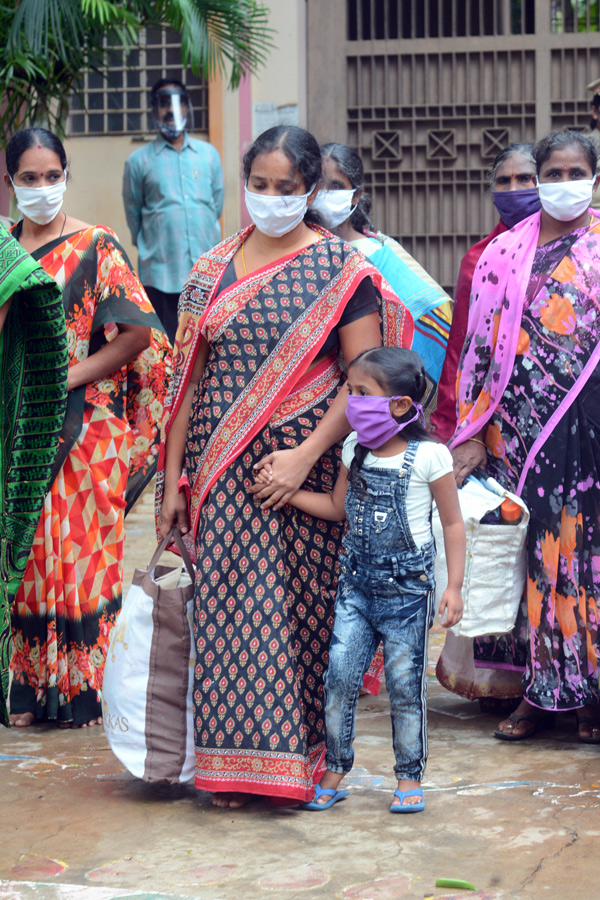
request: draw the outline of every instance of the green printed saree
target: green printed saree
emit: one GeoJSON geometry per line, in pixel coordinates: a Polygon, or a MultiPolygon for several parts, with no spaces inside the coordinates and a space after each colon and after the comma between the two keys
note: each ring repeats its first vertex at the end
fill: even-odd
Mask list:
{"type": "Polygon", "coordinates": [[[7,703],[11,634],[10,609],[24,573],[50,478],[66,406],[68,353],[65,319],[60,290],[55,283],[7,231],[0,224],[0,307],[11,304],[0,335],[0,398],[2,414],[0,418],[0,722],[8,724],[7,703]]]}

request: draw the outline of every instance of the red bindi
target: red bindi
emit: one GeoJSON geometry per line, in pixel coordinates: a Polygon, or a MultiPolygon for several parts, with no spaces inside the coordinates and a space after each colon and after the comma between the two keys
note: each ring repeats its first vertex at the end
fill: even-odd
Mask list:
{"type": "Polygon", "coordinates": [[[37,149],[42,149],[41,145],[37,145],[37,149]]]}

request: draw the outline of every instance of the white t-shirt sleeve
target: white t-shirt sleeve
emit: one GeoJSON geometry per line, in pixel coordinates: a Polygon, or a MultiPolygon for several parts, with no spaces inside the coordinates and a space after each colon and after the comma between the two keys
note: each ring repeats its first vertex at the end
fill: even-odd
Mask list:
{"type": "Polygon", "coordinates": [[[418,460],[422,467],[424,478],[429,483],[438,479],[445,475],[453,472],[453,463],[452,456],[449,450],[445,445],[427,441],[421,443],[419,450],[422,458],[418,460]]]}
{"type": "Polygon", "coordinates": [[[356,432],[351,432],[345,439],[342,450],[342,463],[348,470],[354,457],[355,448],[357,443],[357,437],[356,432]]]}

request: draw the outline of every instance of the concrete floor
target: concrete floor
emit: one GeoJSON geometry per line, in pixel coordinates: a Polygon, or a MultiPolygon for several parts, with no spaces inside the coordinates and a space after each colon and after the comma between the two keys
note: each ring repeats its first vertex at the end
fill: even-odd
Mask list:
{"type": "MultiPolygon", "coordinates": [[[[496,741],[490,736],[498,717],[480,714],[477,706],[447,693],[436,681],[432,670],[444,637],[432,635],[429,674],[430,759],[425,782],[426,810],[420,814],[394,817],[387,811],[393,789],[391,738],[386,696],[361,698],[357,725],[356,768],[347,780],[350,797],[323,814],[273,808],[259,799],[239,812],[212,808],[209,796],[188,785],[172,788],[149,786],[131,777],[111,754],[101,728],[67,732],[48,726],[0,731],[1,824],[0,829],[0,900],[175,900],[180,897],[201,900],[310,900],[420,900],[435,897],[495,900],[530,898],[600,898],[596,863],[600,824],[600,748],[577,743],[574,718],[563,717],[556,730],[517,745],[496,741]],[[460,878],[474,884],[476,891],[434,887],[438,877],[460,878]]],[[[146,565],[151,544],[151,496],[146,494],[128,521],[127,578],[135,565],[146,565]]]]}

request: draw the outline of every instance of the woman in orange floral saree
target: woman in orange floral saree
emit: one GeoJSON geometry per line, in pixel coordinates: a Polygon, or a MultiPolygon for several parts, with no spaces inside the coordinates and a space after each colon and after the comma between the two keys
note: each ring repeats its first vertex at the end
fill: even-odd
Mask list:
{"type": "MultiPolygon", "coordinates": [[[[160,422],[166,386],[169,346],[159,321],[119,242],[108,228],[89,226],[60,212],[42,227],[25,214],[11,232],[62,288],[69,354],[68,404],[52,478],[21,587],[14,602],[12,622],[13,642],[10,717],[12,725],[25,726],[36,720],[57,720],[60,725],[86,725],[100,721],[102,677],[109,636],[121,603],[124,527],[124,515],[156,471],[160,422]]],[[[62,145],[52,133],[37,129],[16,134],[7,148],[7,166],[19,200],[21,185],[29,187],[33,178],[51,187],[65,178],[66,161],[62,145]]]]}
{"type": "MultiPolygon", "coordinates": [[[[598,636],[600,588],[600,346],[599,342],[600,230],[598,214],[588,209],[596,170],[595,151],[582,135],[550,135],[535,147],[542,210],[493,240],[480,259],[473,282],[472,309],[458,377],[459,425],[452,444],[459,481],[477,464],[486,464],[487,471],[523,498],[530,510],[526,596],[512,634],[474,640],[475,673],[490,669],[523,677],[512,695],[524,698],[515,713],[501,723],[494,736],[504,740],[522,740],[553,721],[549,713],[576,710],[580,741],[600,743],[598,636]],[[558,208],[554,217],[545,207],[547,192],[558,208]],[[573,199],[580,195],[581,210],[573,216],[573,199]],[[560,219],[559,201],[566,207],[560,219]]],[[[438,666],[438,679],[451,690],[473,698],[474,685],[462,680],[443,653],[438,666]]]]}

